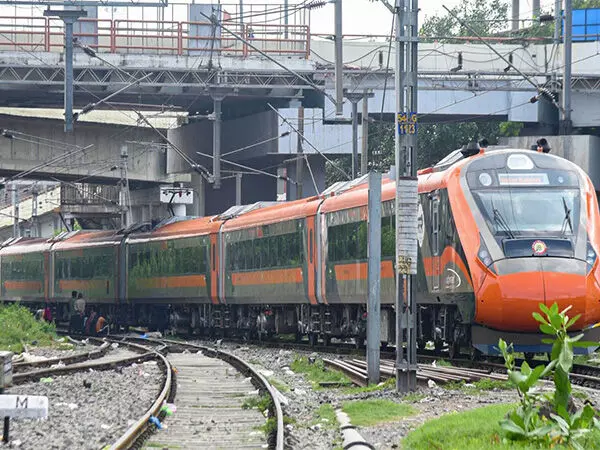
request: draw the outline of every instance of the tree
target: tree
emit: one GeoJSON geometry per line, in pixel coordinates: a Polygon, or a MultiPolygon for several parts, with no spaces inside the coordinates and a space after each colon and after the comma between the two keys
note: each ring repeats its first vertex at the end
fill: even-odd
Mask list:
{"type": "MultiPolygon", "coordinates": [[[[506,29],[507,23],[509,5],[507,0],[465,0],[460,5],[455,7],[451,10],[453,14],[460,18],[462,22],[468,23],[471,28],[480,36],[488,36],[506,29]]],[[[452,15],[446,13],[443,15],[426,18],[420,30],[420,36],[426,36],[437,37],[472,36],[473,32],[469,29],[461,25],[452,15]]]]}

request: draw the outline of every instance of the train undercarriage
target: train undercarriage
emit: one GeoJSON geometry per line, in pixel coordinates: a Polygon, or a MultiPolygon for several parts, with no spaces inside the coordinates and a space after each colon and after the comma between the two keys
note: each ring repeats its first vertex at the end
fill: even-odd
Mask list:
{"type": "MultiPolygon", "coordinates": [[[[365,304],[327,305],[263,305],[161,304],[113,305],[88,303],[87,307],[93,307],[101,315],[108,319],[113,333],[124,330],[129,326],[144,327],[150,330],[208,337],[241,337],[250,340],[260,340],[286,336],[298,342],[306,338],[312,346],[321,342],[328,346],[333,338],[342,341],[352,340],[357,348],[365,345],[367,326],[367,312],[365,304]]],[[[417,345],[419,349],[433,348],[437,353],[441,353],[447,348],[449,358],[456,357],[463,348],[474,358],[479,352],[470,345],[470,325],[462,323],[458,308],[454,305],[418,304],[417,309],[417,345]]],[[[395,313],[393,305],[383,305],[381,309],[380,341],[383,348],[395,344],[395,313]]],[[[69,323],[69,302],[54,304],[53,315],[58,323],[69,323]]],[[[43,303],[26,303],[32,311],[43,308],[43,303]]]]}

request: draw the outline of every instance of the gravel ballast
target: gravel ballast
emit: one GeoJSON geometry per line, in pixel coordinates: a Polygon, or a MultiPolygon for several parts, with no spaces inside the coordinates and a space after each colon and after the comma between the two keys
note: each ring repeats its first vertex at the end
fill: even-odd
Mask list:
{"type": "MultiPolygon", "coordinates": [[[[344,402],[353,400],[380,399],[409,403],[417,410],[416,414],[393,422],[367,427],[356,427],[367,442],[378,449],[392,449],[401,448],[401,440],[412,430],[429,420],[451,413],[464,411],[493,404],[515,402],[519,400],[515,390],[494,389],[482,391],[474,391],[451,390],[438,386],[419,385],[417,392],[409,394],[407,398],[391,389],[379,390],[367,393],[349,394],[342,389],[331,388],[314,390],[310,382],[306,380],[302,374],[297,374],[290,370],[290,366],[296,357],[308,356],[335,359],[341,355],[304,352],[222,342],[218,347],[235,355],[250,363],[275,384],[283,384],[287,401],[283,406],[284,412],[294,423],[286,427],[286,441],[291,449],[324,449],[341,448],[342,436],[337,425],[333,425],[319,419],[317,412],[322,404],[329,404],[336,408],[341,408],[344,402]]],[[[594,405],[600,405],[600,392],[585,390],[594,405]]],[[[214,345],[215,341],[197,342],[204,345],[214,345]]]]}
{"type": "Polygon", "coordinates": [[[52,378],[51,382],[38,382],[14,386],[6,390],[6,394],[40,395],[48,397],[49,405],[48,418],[43,420],[21,419],[11,420],[10,433],[10,447],[24,449],[100,449],[116,440],[137,420],[146,412],[159,395],[163,381],[162,370],[154,360],[140,364],[134,364],[115,370],[81,372],[52,378]]]}

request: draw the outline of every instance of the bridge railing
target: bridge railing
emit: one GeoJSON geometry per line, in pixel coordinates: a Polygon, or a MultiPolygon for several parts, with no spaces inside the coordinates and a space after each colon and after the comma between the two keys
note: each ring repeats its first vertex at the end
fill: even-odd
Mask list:
{"type": "MultiPolygon", "coordinates": [[[[209,22],[150,20],[101,19],[81,18],[76,24],[73,35],[82,42],[98,52],[103,53],[160,54],[199,56],[212,54],[216,55],[246,57],[260,54],[257,50],[273,56],[293,56],[307,59],[310,52],[310,31],[308,25],[291,25],[260,23],[238,23],[223,21],[224,29],[209,22]],[[237,37],[242,37],[247,43],[237,37]]],[[[62,20],[56,18],[34,17],[0,16],[0,51],[62,52],[64,47],[64,28],[62,20]]]]}

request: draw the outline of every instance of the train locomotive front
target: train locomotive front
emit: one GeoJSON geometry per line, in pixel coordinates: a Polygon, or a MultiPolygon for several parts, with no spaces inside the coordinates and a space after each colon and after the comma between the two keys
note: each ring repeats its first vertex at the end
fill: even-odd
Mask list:
{"type": "Polygon", "coordinates": [[[600,297],[598,252],[599,242],[597,230],[599,217],[596,195],[591,181],[579,167],[565,159],[540,151],[498,149],[473,156],[459,166],[451,178],[448,194],[458,233],[468,262],[474,303],[472,324],[470,330],[471,346],[485,354],[496,354],[498,338],[513,343],[515,351],[531,353],[549,352],[551,346],[541,343],[542,335],[532,313],[539,310],[539,304],[551,305],[556,302],[561,310],[572,305],[569,316],[582,315],[571,330],[586,332],[585,340],[600,340],[600,328],[593,326],[600,321],[600,297]]]}

